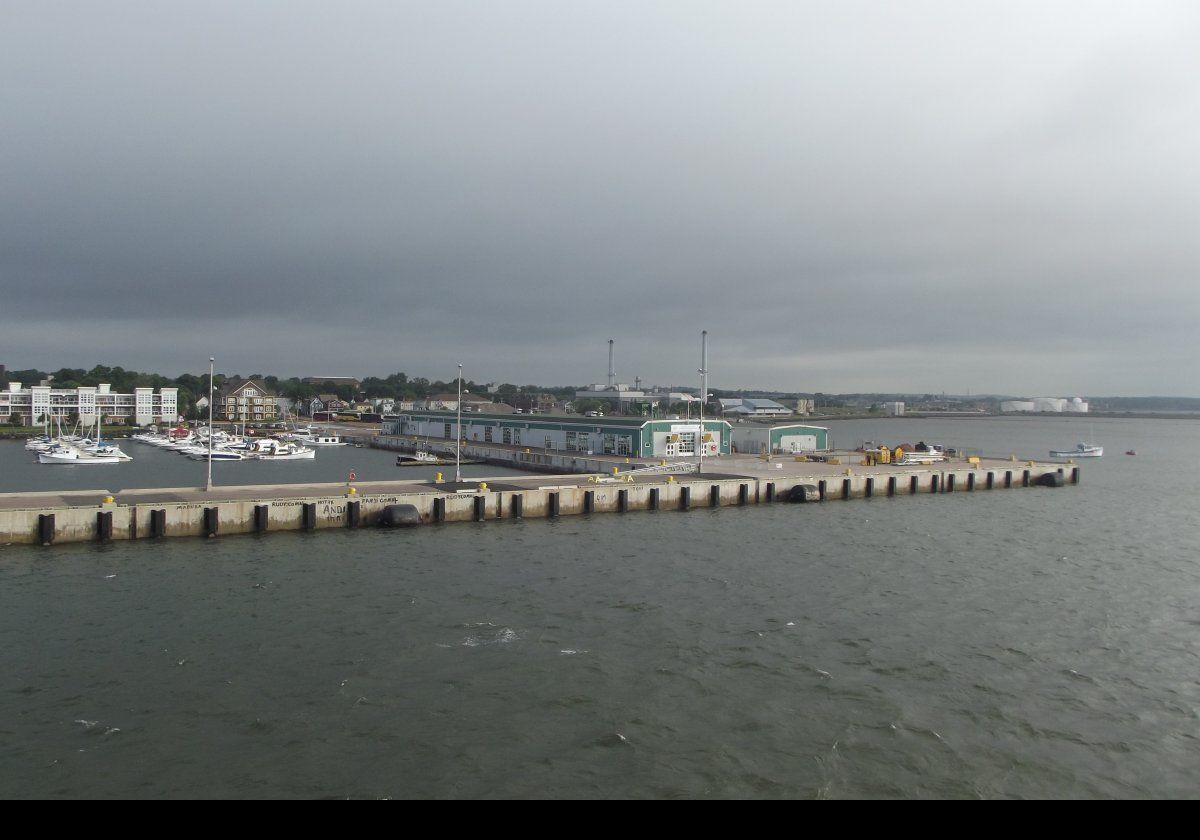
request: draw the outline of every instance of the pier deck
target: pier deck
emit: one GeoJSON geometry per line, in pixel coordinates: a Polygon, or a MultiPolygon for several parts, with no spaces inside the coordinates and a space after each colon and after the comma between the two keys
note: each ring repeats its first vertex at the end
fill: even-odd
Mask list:
{"type": "Polygon", "coordinates": [[[704,473],[668,474],[545,474],[474,479],[458,484],[415,480],[306,484],[166,488],[0,494],[0,543],[40,544],[178,536],[211,536],[269,531],[356,527],[373,524],[388,505],[412,505],[425,523],[648,510],[687,510],[698,507],[736,506],[781,501],[797,486],[804,486],[806,502],[925,493],[950,493],[1079,483],[1079,468],[1071,463],[984,458],[973,464],[961,459],[925,466],[861,465],[853,452],[845,454],[840,465],[778,457],[769,462],[743,455],[706,459],[704,473]]]}

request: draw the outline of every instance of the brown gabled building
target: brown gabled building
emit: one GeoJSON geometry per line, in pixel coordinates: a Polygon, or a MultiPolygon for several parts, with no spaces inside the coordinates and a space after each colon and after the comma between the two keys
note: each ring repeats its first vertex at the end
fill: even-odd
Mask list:
{"type": "Polygon", "coordinates": [[[232,422],[274,422],[280,416],[275,394],[253,379],[228,382],[224,385],[214,407],[215,412],[218,418],[232,422]]]}

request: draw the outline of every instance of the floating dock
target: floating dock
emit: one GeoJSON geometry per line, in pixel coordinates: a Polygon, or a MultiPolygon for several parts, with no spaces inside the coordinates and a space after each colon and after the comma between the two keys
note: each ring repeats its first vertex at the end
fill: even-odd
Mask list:
{"type": "Polygon", "coordinates": [[[725,457],[706,461],[705,472],[677,475],[638,470],[621,474],[509,476],[453,484],[424,481],[396,481],[326,484],[150,489],[0,494],[0,543],[45,545],[95,541],[221,536],[239,534],[375,526],[392,517],[384,512],[396,505],[408,506],[414,523],[428,524],[644,511],[672,511],[786,502],[816,503],[864,498],[921,494],[980,493],[1002,489],[1063,486],[1080,482],[1080,468],[1074,464],[981,458],[917,466],[843,464],[725,457]]]}

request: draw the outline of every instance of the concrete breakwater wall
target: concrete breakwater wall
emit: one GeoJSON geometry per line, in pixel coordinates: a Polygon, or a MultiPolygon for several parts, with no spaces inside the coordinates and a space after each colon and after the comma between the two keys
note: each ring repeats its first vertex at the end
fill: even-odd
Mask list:
{"type": "Polygon", "coordinates": [[[472,488],[378,481],[349,492],[344,484],[218,488],[210,492],[193,488],[124,491],[117,497],[100,490],[55,494],[0,494],[0,543],[40,544],[175,537],[215,537],[224,535],[374,526],[390,505],[413,505],[423,524],[641,511],[674,511],[790,501],[814,502],[926,493],[942,494],[1079,483],[1079,467],[1058,464],[1016,465],[1002,469],[963,468],[912,469],[862,474],[765,478],[732,476],[662,476],[634,481],[615,481],[601,477],[559,476],[557,480],[543,478],[482,480],[472,488]]]}

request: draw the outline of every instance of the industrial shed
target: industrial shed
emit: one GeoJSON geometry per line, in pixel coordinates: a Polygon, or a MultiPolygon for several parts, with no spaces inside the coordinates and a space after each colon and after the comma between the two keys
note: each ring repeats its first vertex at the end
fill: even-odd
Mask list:
{"type": "MultiPolygon", "coordinates": [[[[698,455],[697,440],[702,435],[699,420],[647,420],[640,418],[602,417],[547,417],[539,415],[508,415],[470,412],[462,415],[463,438],[468,442],[504,444],[549,450],[636,457],[694,457],[698,455]]],[[[457,417],[455,412],[428,411],[404,413],[384,418],[382,431],[386,435],[410,435],[454,440],[457,417]]],[[[704,455],[730,454],[732,428],[727,421],[705,419],[703,431],[704,455]]]]}
{"type": "Polygon", "coordinates": [[[830,448],[829,432],[827,428],[801,424],[779,424],[767,426],[739,426],[732,432],[732,444],[737,453],[759,454],[765,452],[773,454],[788,454],[826,450],[830,448]]]}

